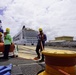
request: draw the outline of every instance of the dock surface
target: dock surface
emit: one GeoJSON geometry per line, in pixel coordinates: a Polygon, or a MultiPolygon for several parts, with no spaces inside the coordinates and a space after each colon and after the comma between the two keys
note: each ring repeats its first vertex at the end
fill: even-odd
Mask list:
{"type": "MultiPolygon", "coordinates": [[[[7,65],[11,63],[13,64],[13,67],[11,73],[13,75],[37,75],[38,72],[45,69],[45,62],[39,62],[34,60],[34,57],[36,57],[36,51],[35,53],[36,46],[30,46],[18,45],[18,57],[13,58],[9,58],[9,60],[5,61],[1,59],[0,60],[0,65],[7,65]]],[[[45,47],[45,50],[48,50],[46,49],[50,50],[51,48],[52,47],[45,47]]],[[[60,48],[54,48],[55,49],[62,49],[60,48]]],[[[0,58],[2,56],[0,52],[0,58]]],[[[76,49],[72,49],[70,50],[74,50],[76,49]]],[[[66,50],[68,50],[67,48],[66,50]]],[[[52,49],[53,49],[53,48],[52,48],[52,49]]]]}

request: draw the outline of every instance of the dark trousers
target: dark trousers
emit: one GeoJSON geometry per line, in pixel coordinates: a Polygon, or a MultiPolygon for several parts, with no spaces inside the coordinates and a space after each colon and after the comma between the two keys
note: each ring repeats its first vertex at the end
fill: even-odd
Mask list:
{"type": "MultiPolygon", "coordinates": [[[[36,49],[37,57],[40,58],[40,51],[42,51],[42,49],[41,45],[37,45],[36,49]]],[[[44,55],[42,53],[42,59],[40,60],[44,60],[44,55]]],[[[44,49],[44,46],[43,47],[44,49]]]]}
{"type": "Polygon", "coordinates": [[[4,48],[4,59],[8,59],[9,52],[10,48],[10,45],[5,45],[4,48]]]}

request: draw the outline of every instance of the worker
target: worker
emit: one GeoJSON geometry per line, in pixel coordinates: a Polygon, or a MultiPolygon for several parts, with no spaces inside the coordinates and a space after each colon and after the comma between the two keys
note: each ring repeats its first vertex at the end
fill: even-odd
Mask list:
{"type": "Polygon", "coordinates": [[[4,55],[4,59],[8,59],[8,58],[10,47],[12,43],[12,39],[10,33],[10,29],[8,28],[6,28],[6,31],[4,37],[4,46],[5,44],[4,49],[4,53],[3,51],[4,55]]]}
{"type": "MultiPolygon", "coordinates": [[[[38,42],[36,48],[37,57],[33,58],[36,60],[41,59],[40,58],[40,52],[44,49],[45,43],[45,42],[47,39],[46,34],[44,34],[42,28],[39,28],[39,33],[37,37],[38,38],[38,42]]],[[[42,57],[41,60],[39,60],[39,62],[43,62],[44,60],[44,55],[42,53],[42,57]]]]}
{"type": "Polygon", "coordinates": [[[0,32],[0,43],[4,42],[3,41],[2,32],[0,32]]]}

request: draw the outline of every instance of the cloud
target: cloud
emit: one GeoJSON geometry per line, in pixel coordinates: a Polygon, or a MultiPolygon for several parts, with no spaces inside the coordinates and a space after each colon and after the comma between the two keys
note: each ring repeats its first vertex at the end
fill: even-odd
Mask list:
{"type": "Polygon", "coordinates": [[[32,28],[36,30],[38,30],[39,27],[42,27],[45,33],[47,34],[48,40],[53,39],[57,36],[64,36],[62,35],[66,36],[64,35],[68,36],[67,35],[76,37],[75,35],[76,35],[76,10],[75,11],[76,5],[76,1],[74,0],[70,1],[72,0],[1,0],[0,3],[1,1],[0,5],[0,9],[2,10],[3,15],[0,14],[1,16],[1,18],[4,30],[6,27],[10,27],[11,31],[11,35],[14,36],[18,31],[21,27],[21,25],[25,25],[27,27],[32,28]],[[6,6],[6,10],[4,12],[3,10],[6,6]]]}

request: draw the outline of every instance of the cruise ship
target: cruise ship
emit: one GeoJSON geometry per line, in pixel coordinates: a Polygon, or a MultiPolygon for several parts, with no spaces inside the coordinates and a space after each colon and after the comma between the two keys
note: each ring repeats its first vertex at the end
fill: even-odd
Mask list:
{"type": "Polygon", "coordinates": [[[36,45],[37,43],[37,38],[38,32],[32,29],[28,28],[27,29],[24,25],[21,30],[13,37],[13,40],[15,44],[28,45],[36,45]]]}

